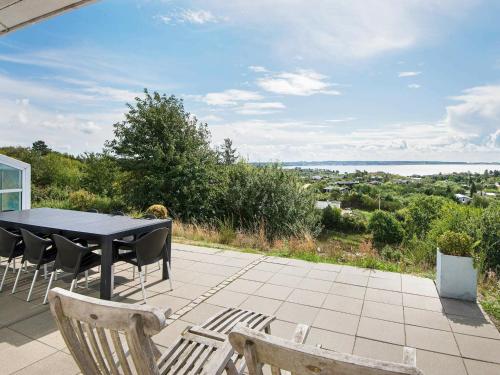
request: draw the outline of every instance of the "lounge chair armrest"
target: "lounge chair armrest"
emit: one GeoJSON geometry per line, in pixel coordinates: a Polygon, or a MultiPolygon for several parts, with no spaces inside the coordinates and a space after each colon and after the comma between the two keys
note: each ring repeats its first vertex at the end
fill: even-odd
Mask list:
{"type": "Polygon", "coordinates": [[[235,364],[231,358],[234,354],[234,350],[228,339],[226,340],[223,345],[215,354],[205,365],[203,370],[202,375],[219,375],[223,373],[227,368],[227,374],[232,375],[237,375],[238,373],[235,364]]]}
{"type": "Polygon", "coordinates": [[[295,329],[292,339],[293,342],[299,344],[303,344],[305,341],[307,337],[310,330],[310,326],[303,324],[298,324],[295,329]]]}

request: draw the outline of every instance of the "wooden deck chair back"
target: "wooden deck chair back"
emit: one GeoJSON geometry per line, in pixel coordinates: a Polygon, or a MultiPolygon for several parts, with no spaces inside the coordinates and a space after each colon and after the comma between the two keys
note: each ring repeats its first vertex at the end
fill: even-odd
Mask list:
{"type": "Polygon", "coordinates": [[[53,288],[49,294],[50,308],[65,341],[80,369],[84,375],[115,375],[122,374],[127,375],[136,374],[147,375],[151,374],[158,375],[159,371],[157,363],[160,353],[152,341],[151,336],[161,331],[166,325],[166,317],[170,312],[155,307],[126,304],[101,300],[77,294],[58,288],[53,288]]]}
{"type": "Polygon", "coordinates": [[[301,344],[253,330],[247,327],[240,325],[229,334],[230,343],[237,352],[244,355],[248,369],[249,375],[263,375],[263,365],[270,365],[273,375],[281,374],[281,370],[287,371],[294,375],[402,375],[420,375],[424,374],[416,367],[415,349],[405,347],[404,364],[381,361],[348,354],[344,354],[325,350],[314,346],[301,344]]]}

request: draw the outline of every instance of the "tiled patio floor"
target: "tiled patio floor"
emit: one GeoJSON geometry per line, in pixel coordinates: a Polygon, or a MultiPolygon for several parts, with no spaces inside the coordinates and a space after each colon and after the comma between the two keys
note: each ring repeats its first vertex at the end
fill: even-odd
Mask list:
{"type": "MultiPolygon", "coordinates": [[[[277,319],[272,325],[273,334],[289,338],[297,322],[313,326],[306,343],[320,344],[327,349],[399,362],[403,357],[403,346],[417,347],[417,365],[428,375],[464,374],[475,375],[500,374],[500,334],[476,304],[438,298],[434,284],[431,280],[407,275],[368,270],[347,266],[311,263],[303,261],[174,244],[173,260],[174,290],[169,292],[168,283],[160,280],[160,274],[155,266],[150,266],[147,280],[148,304],[165,307],[169,305],[175,312],[168,327],[154,338],[161,347],[168,347],[177,336],[188,325],[200,323],[224,307],[238,306],[276,315],[277,319]]],[[[32,303],[24,302],[32,275],[24,273],[17,294],[10,295],[14,277],[10,272],[4,292],[0,293],[0,342],[1,374],[77,374],[78,370],[67,350],[46,306],[40,305],[47,282],[40,278],[32,303]]],[[[140,304],[142,298],[137,278],[133,282],[131,269],[125,265],[117,265],[114,300],[140,304]]],[[[91,277],[90,290],[78,289],[82,293],[98,296],[98,273],[91,277]]],[[[58,285],[69,288],[65,280],[58,280],[58,285]]]]}

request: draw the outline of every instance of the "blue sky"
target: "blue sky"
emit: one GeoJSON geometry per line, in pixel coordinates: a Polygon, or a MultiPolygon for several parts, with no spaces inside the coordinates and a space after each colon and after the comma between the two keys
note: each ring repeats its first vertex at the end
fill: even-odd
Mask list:
{"type": "Polygon", "coordinates": [[[408,0],[404,1],[358,0],[345,1],[327,0],[234,0],[230,2],[221,0],[101,0],[91,5],[4,36],[0,38],[0,145],[28,145],[41,138],[55,149],[76,154],[86,151],[100,151],[105,140],[112,138],[112,124],[121,120],[128,103],[145,88],[183,97],[187,110],[209,125],[215,145],[230,137],[243,156],[253,161],[330,160],[421,160],[500,161],[500,4],[496,1],[464,0],[408,0]]]}

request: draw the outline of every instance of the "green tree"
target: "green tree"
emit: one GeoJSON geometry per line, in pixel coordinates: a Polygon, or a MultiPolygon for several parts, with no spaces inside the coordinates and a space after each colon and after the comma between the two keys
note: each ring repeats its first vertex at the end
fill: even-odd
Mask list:
{"type": "Polygon", "coordinates": [[[142,210],[151,204],[164,204],[172,214],[184,219],[213,217],[213,186],[217,179],[214,167],[217,161],[217,154],[210,148],[208,127],[185,111],[182,100],[172,96],[168,97],[155,92],[151,94],[146,90],[143,98],[136,98],[136,103],[127,105],[129,110],[125,115],[125,120],[114,125],[115,138],[107,143],[107,148],[113,152],[125,174],[123,182],[125,196],[129,204],[142,210]]]}
{"type": "Polygon", "coordinates": [[[368,225],[368,229],[373,235],[374,241],[379,244],[397,244],[401,242],[403,238],[404,232],[402,227],[393,214],[381,210],[377,210],[371,215],[368,225]]]}
{"type": "Polygon", "coordinates": [[[492,202],[482,213],[480,223],[481,240],[480,247],[484,257],[484,268],[500,271],[500,202],[492,202]]]}
{"type": "Polygon", "coordinates": [[[322,217],[321,221],[323,226],[327,229],[331,230],[335,229],[339,230],[341,225],[342,217],[341,211],[339,208],[335,207],[327,206],[322,211],[322,217]]]}
{"type": "Polygon", "coordinates": [[[472,181],[470,185],[470,196],[472,197],[477,193],[477,189],[476,184],[472,181]]]}
{"type": "Polygon", "coordinates": [[[430,229],[432,221],[437,218],[440,212],[441,208],[448,200],[442,197],[434,196],[428,196],[419,194],[412,197],[407,206],[404,212],[405,216],[404,224],[404,228],[408,239],[412,238],[415,236],[420,239],[424,238],[430,229]]]}
{"type": "Polygon", "coordinates": [[[35,141],[32,145],[32,151],[35,152],[42,154],[40,155],[45,155],[52,151],[48,146],[43,140],[37,140],[39,141],[35,141]]]}
{"type": "Polygon", "coordinates": [[[119,189],[118,185],[122,175],[121,171],[115,158],[107,152],[102,153],[85,153],[82,158],[83,162],[83,167],[82,186],[89,192],[99,195],[110,197],[119,193],[119,189]]]}
{"type": "Polygon", "coordinates": [[[238,159],[237,152],[235,148],[233,148],[232,140],[230,138],[226,138],[225,137],[224,142],[221,146],[218,151],[219,159],[220,163],[227,165],[231,165],[235,163],[238,159]]]}

